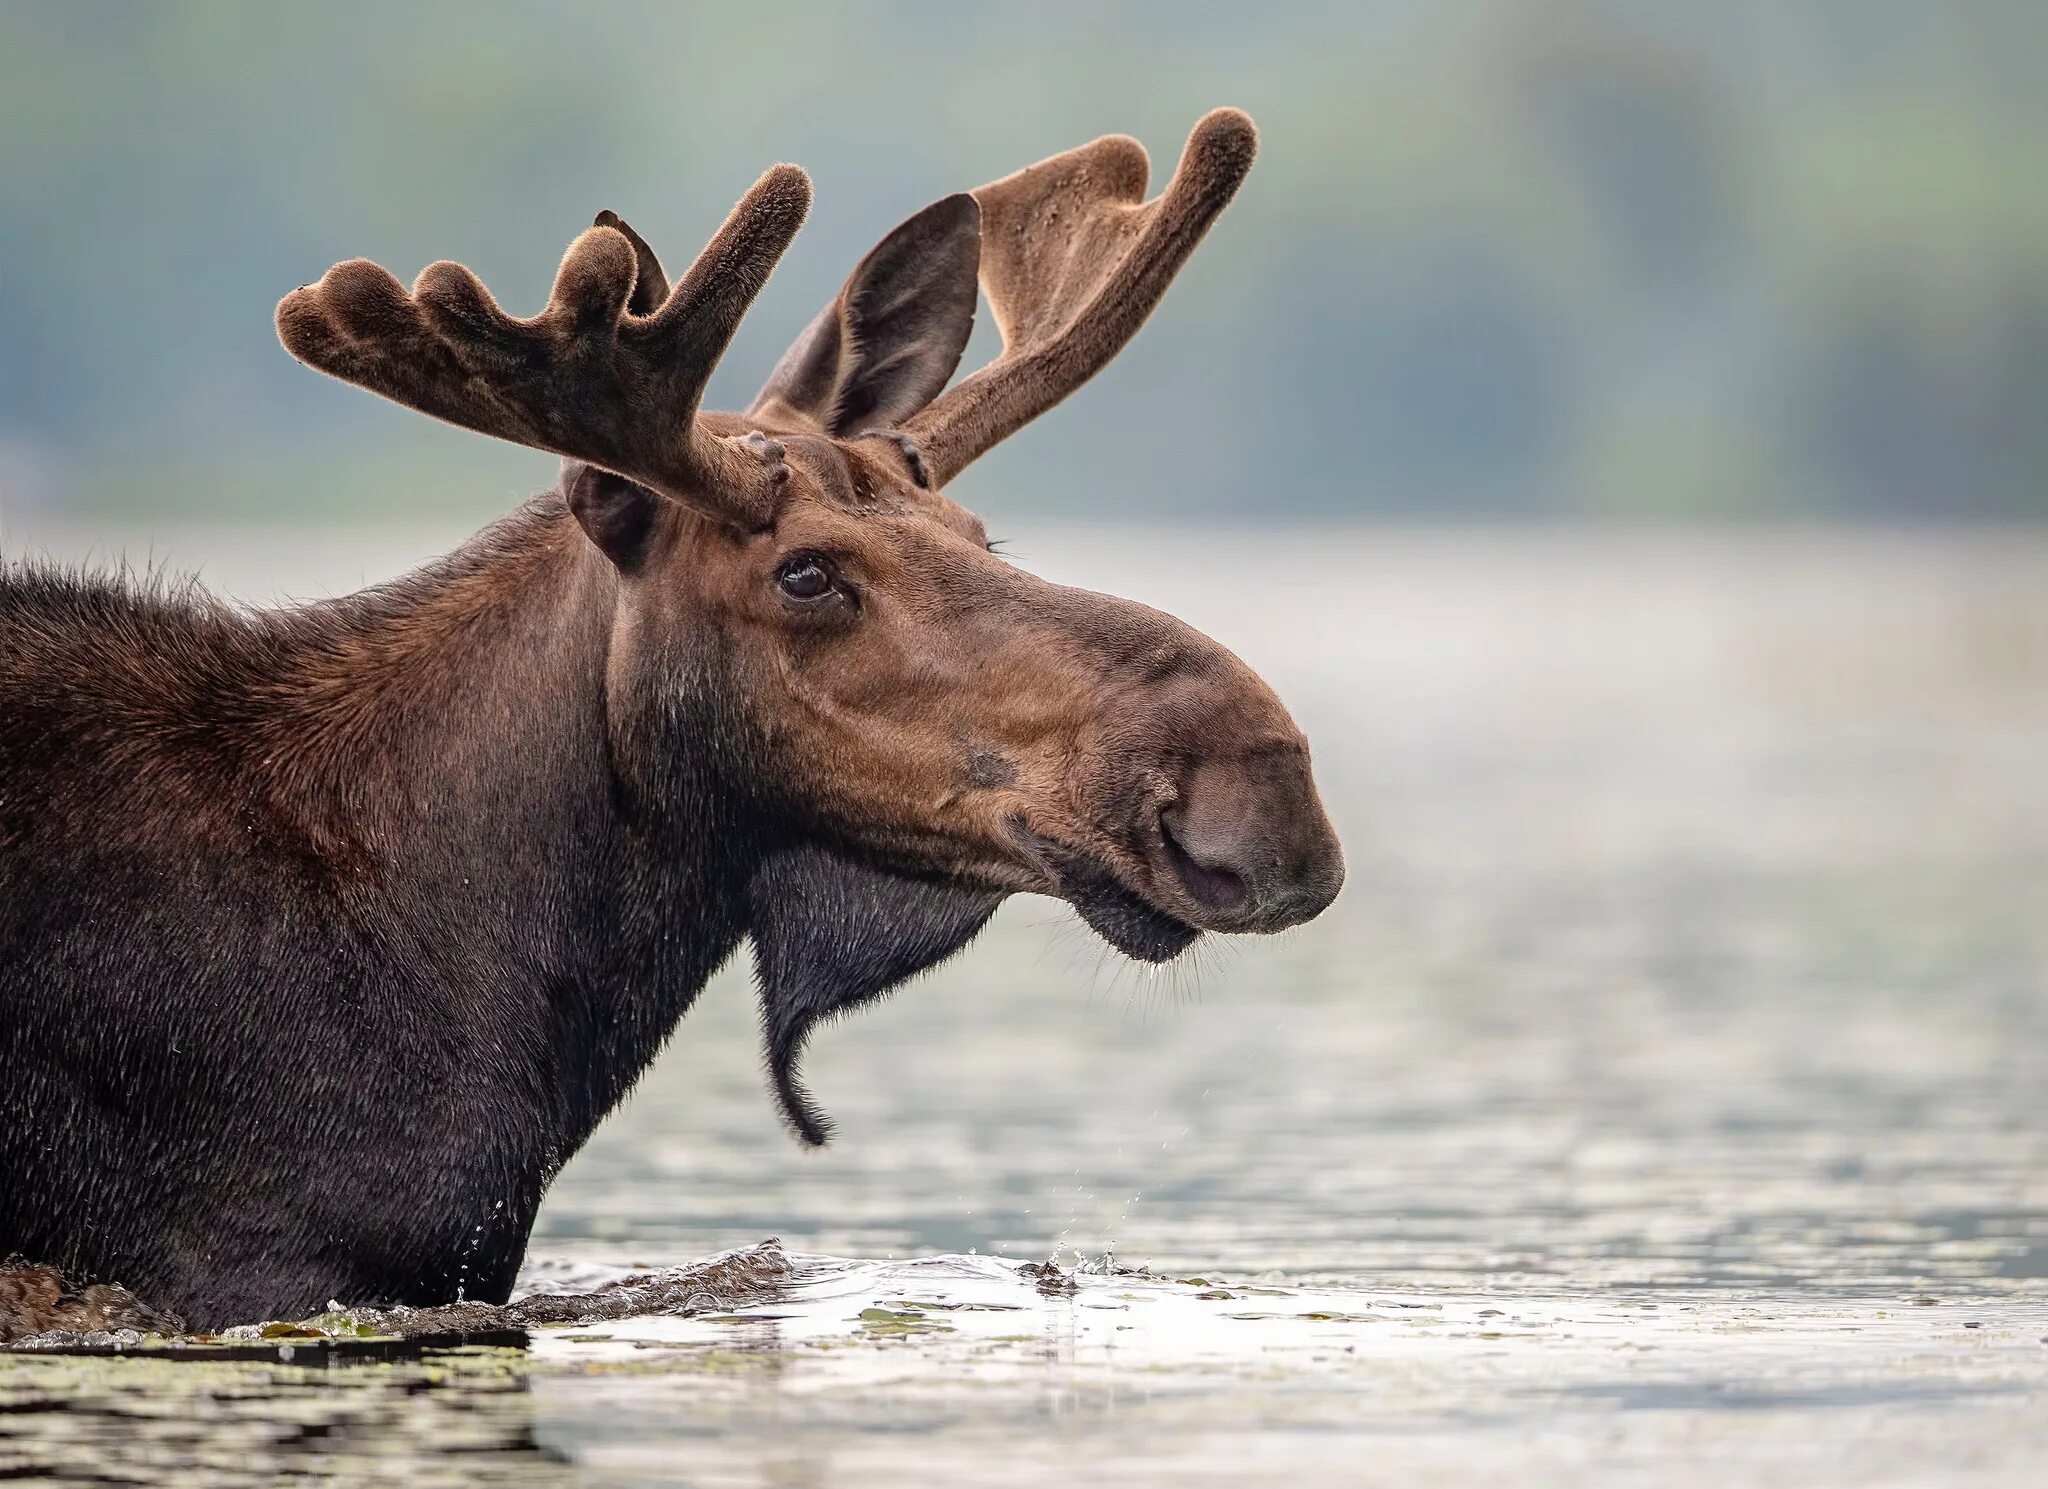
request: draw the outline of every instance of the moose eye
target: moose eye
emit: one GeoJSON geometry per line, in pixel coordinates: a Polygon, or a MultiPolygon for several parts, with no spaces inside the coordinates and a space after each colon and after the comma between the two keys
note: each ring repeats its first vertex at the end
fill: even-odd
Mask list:
{"type": "Polygon", "coordinates": [[[801,603],[814,603],[834,593],[836,586],[833,571],[825,559],[815,554],[802,554],[785,561],[777,571],[778,587],[787,599],[801,603]]]}

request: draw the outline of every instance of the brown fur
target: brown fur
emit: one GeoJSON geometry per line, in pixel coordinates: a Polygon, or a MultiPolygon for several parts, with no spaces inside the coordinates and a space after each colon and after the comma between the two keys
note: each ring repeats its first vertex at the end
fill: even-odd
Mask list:
{"type": "MultiPolygon", "coordinates": [[[[1251,164],[1251,122],[1227,109],[1202,120],[1163,196],[1143,204],[1144,153],[1130,140],[1105,139],[914,215],[865,258],[741,415],[698,410],[712,368],[805,213],[809,184],[792,166],[770,170],[673,286],[646,242],[610,213],[571,246],[545,311],[516,321],[459,265],[431,266],[408,292],[375,264],[344,263],[278,307],[284,345],[314,366],[434,416],[565,456],[560,486],[417,575],[321,605],[251,614],[204,597],[21,569],[0,571],[0,1246],[58,1264],[82,1284],[122,1280],[202,1325],[350,1302],[503,1301],[548,1181],[649,1064],[710,974],[745,938],[753,944],[771,1086],[799,1137],[822,1143],[828,1129],[796,1073],[810,1031],[953,954],[1012,891],[1056,894],[1125,954],[1163,962],[1206,931],[1276,932],[1321,913],[1344,875],[1302,736],[1269,686],[1215,641],[1144,605],[1048,583],[991,553],[981,521],[940,488],[972,459],[1093,374],[1133,335],[1251,164]],[[977,274],[1005,336],[1002,356],[945,393],[973,317],[977,274]]],[[[43,1314],[72,1296],[40,1275],[15,1285],[43,1314]]]]}

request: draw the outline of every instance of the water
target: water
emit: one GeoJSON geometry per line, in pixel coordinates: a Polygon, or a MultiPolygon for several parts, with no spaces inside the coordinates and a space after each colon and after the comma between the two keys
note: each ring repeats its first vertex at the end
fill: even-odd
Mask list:
{"type": "MultiPolygon", "coordinates": [[[[334,1369],[53,1360],[0,1363],[0,1463],[101,1462],[114,1443],[153,1443],[135,1463],[213,1465],[196,1476],[389,1472],[416,1481],[741,1485],[1481,1482],[2032,1483],[2048,1434],[2048,536],[1813,530],[1738,533],[1423,532],[1030,534],[1012,543],[1028,566],[1169,607],[1232,644],[1275,682],[1308,730],[1351,863],[1347,892],[1324,919],[1284,938],[1211,946],[1194,966],[1152,975],[1116,962],[1049,901],[1016,901],[957,963],[819,1037],[806,1068],[841,1135],[824,1154],[801,1153],[780,1131],[761,1085],[745,977],[722,974],[631,1102],[562,1175],[540,1218],[527,1281],[569,1291],[779,1235],[797,1271],[785,1289],[711,1316],[640,1318],[537,1333],[532,1348],[334,1369]],[[1016,1262],[1086,1265],[1071,1294],[1045,1294],[1016,1262]]],[[[445,543],[446,535],[188,534],[157,543],[243,595],[344,587],[445,543]]]]}

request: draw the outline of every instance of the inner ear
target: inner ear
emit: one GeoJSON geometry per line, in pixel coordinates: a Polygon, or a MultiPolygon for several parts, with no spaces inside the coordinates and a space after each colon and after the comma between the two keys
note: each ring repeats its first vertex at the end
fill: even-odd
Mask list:
{"type": "Polygon", "coordinates": [[[971,333],[976,304],[980,246],[980,209],[972,195],[961,193],[936,202],[894,229],[860,263],[842,289],[784,355],[749,411],[758,416],[794,417],[839,438],[902,421],[934,398],[952,377],[971,333]]]}
{"type": "Polygon", "coordinates": [[[749,885],[750,921],[766,1063],[771,1085],[785,1121],[803,1144],[822,1147],[832,1128],[802,1083],[796,1066],[813,1026],[874,1000],[906,980],[952,956],[980,932],[1003,898],[1002,894],[880,870],[816,845],[769,854],[749,885]]]}
{"type": "Polygon", "coordinates": [[[578,461],[565,461],[560,484],[571,512],[589,537],[623,573],[636,571],[644,558],[662,504],[667,499],[648,488],[613,473],[578,461]]]}

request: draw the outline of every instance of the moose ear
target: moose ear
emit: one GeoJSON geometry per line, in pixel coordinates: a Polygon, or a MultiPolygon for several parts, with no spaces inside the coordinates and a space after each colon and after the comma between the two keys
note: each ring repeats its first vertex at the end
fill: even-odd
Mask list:
{"type": "Polygon", "coordinates": [[[631,573],[640,567],[664,497],[637,482],[579,461],[565,461],[560,484],[570,510],[587,535],[622,572],[631,573]]]}
{"type": "Polygon", "coordinates": [[[977,298],[981,211],[973,196],[963,192],[937,201],[896,228],[859,264],[842,289],[784,355],[749,411],[758,417],[794,416],[831,435],[841,437],[896,424],[931,401],[951,378],[971,333],[977,298]]]}
{"type": "Polygon", "coordinates": [[[660,310],[669,297],[670,283],[655,252],[638,233],[615,212],[608,209],[598,213],[592,225],[612,228],[626,238],[633,251],[635,260],[635,278],[626,308],[635,316],[649,316],[660,310]]]}
{"type": "Polygon", "coordinates": [[[801,1082],[796,1066],[812,1027],[871,1001],[957,952],[982,929],[1004,896],[936,880],[919,879],[874,869],[819,847],[809,846],[769,854],[749,884],[750,920],[766,1062],[772,1088],[786,1123],[806,1146],[823,1146],[832,1128],[801,1082]]]}

